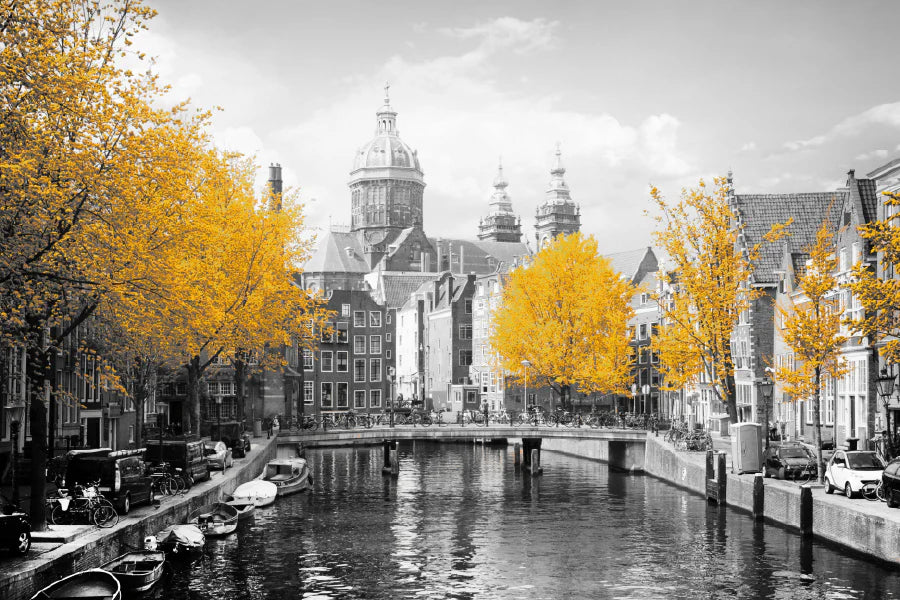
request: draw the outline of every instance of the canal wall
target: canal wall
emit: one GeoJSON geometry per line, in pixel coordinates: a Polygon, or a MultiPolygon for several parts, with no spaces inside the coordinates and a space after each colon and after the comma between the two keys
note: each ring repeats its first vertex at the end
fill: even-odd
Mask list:
{"type": "MultiPolygon", "coordinates": [[[[900,510],[888,508],[885,503],[846,498],[839,494],[827,495],[821,487],[812,489],[812,535],[900,567],[900,510]]],[[[704,453],[677,451],[661,438],[648,435],[643,456],[644,472],[693,493],[706,497],[706,458],[704,453]]],[[[801,487],[791,482],[764,478],[762,502],[762,516],[766,521],[800,531],[801,526],[801,487]]],[[[610,462],[609,442],[593,440],[544,439],[542,450],[606,462],[610,462]]],[[[753,514],[754,506],[754,475],[726,473],[725,505],[753,514]]],[[[552,461],[544,460],[544,468],[552,468],[552,461]]]]}
{"type": "Polygon", "coordinates": [[[183,523],[190,513],[204,505],[219,501],[224,495],[229,494],[239,485],[255,478],[263,471],[265,464],[277,455],[277,438],[268,439],[254,438],[252,450],[245,459],[236,459],[234,466],[223,473],[215,472],[210,480],[196,484],[183,496],[166,497],[159,507],[135,507],[128,516],[123,516],[115,527],[108,529],[95,528],[71,541],[16,566],[14,573],[5,564],[0,573],[0,600],[25,600],[50,583],[78,571],[96,567],[131,550],[142,548],[144,538],[153,535],[172,524],[183,523]]]}

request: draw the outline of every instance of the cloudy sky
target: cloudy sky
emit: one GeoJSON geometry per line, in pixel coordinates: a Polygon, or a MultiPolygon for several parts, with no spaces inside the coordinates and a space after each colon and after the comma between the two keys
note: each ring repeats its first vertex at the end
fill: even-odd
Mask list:
{"type": "Polygon", "coordinates": [[[546,189],[556,143],[560,142],[573,199],[582,206],[582,230],[596,236],[603,252],[629,250],[651,243],[648,190],[652,183],[672,197],[684,186],[733,170],[738,193],[825,191],[840,186],[851,167],[860,176],[900,155],[900,92],[895,25],[900,19],[900,2],[754,1],[531,2],[526,0],[427,2],[349,2],[146,0],[160,13],[137,43],[157,58],[156,71],[173,86],[173,98],[190,98],[197,106],[223,108],[215,117],[215,138],[221,146],[256,155],[259,163],[281,162],[286,184],[300,189],[312,227],[349,223],[348,173],[356,149],[371,138],[387,81],[402,140],[418,150],[425,176],[425,230],[432,236],[475,238],[479,216],[485,214],[498,159],[502,157],[513,205],[533,239],[534,212],[546,189]]]}

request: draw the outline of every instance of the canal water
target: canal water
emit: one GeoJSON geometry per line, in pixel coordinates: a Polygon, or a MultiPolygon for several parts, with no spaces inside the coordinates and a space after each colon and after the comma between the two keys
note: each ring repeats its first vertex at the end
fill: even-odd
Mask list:
{"type": "Polygon", "coordinates": [[[279,499],[226,539],[208,541],[204,555],[192,564],[177,566],[151,596],[169,599],[280,599],[313,600],[365,598],[474,599],[725,598],[900,598],[900,573],[825,544],[802,542],[798,535],[778,527],[755,524],[747,514],[708,506],[702,499],[653,478],[610,471],[605,464],[545,452],[543,477],[533,478],[514,469],[512,449],[458,444],[411,442],[400,446],[400,476],[383,478],[381,447],[322,449],[307,451],[315,486],[312,492],[279,499]]]}

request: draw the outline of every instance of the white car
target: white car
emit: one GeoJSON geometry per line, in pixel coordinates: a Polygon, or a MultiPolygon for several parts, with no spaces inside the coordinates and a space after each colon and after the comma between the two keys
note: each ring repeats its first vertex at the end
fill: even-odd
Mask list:
{"type": "Polygon", "coordinates": [[[223,441],[218,441],[211,447],[206,447],[205,451],[210,469],[214,469],[223,470],[229,467],[233,466],[232,450],[225,445],[223,441]]]}
{"type": "Polygon", "coordinates": [[[884,466],[874,451],[853,451],[837,450],[828,462],[824,479],[826,493],[832,493],[837,489],[842,490],[847,497],[851,498],[858,494],[865,486],[877,484],[881,479],[884,466]]]}

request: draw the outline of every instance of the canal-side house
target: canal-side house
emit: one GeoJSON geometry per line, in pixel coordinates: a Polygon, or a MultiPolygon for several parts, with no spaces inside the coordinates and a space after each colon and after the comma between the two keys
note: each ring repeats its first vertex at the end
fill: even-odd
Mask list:
{"type": "Polygon", "coordinates": [[[659,331],[660,310],[655,293],[660,285],[657,279],[659,267],[656,255],[650,246],[606,255],[615,271],[635,288],[630,301],[634,314],[628,323],[634,359],[632,371],[631,396],[619,399],[610,395],[603,395],[591,400],[591,404],[602,410],[616,410],[642,414],[657,413],[661,412],[659,359],[657,354],[651,350],[652,341],[659,331]]]}
{"type": "Polygon", "coordinates": [[[433,284],[433,294],[425,319],[425,357],[426,389],[425,408],[459,410],[469,407],[451,406],[451,399],[454,395],[451,386],[468,386],[469,367],[472,363],[472,299],[475,289],[475,273],[462,278],[445,271],[433,284]]]}
{"type": "MultiPolygon", "coordinates": [[[[876,181],[876,202],[879,220],[891,219],[892,226],[900,226],[899,210],[897,206],[884,206],[884,193],[900,194],[900,158],[896,158],[889,162],[868,173],[867,177],[876,181]]],[[[895,440],[900,434],[900,396],[896,393],[888,400],[887,409],[884,408],[883,403],[879,401],[879,417],[876,427],[876,431],[882,431],[888,424],[887,413],[890,412],[890,422],[895,440]]],[[[877,259],[877,271],[880,279],[891,279],[900,278],[900,273],[889,264],[884,261],[883,253],[879,253],[877,259]]],[[[882,363],[880,367],[887,370],[891,374],[897,374],[897,365],[882,363]]]]}
{"type": "Polygon", "coordinates": [[[305,414],[335,414],[349,411],[378,413],[383,411],[392,393],[388,365],[393,360],[394,344],[394,310],[376,302],[368,292],[355,290],[331,290],[326,309],[335,313],[327,328],[319,331],[319,346],[315,354],[305,351],[303,358],[304,379],[303,398],[305,414]]]}

